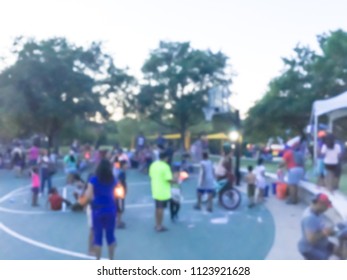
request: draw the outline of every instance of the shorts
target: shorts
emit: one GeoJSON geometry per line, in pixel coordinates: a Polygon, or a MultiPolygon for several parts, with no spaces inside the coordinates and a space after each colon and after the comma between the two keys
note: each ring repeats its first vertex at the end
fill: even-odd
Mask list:
{"type": "Polygon", "coordinates": [[[295,167],[288,170],[288,175],[287,184],[293,186],[297,186],[299,183],[304,177],[304,169],[301,167],[295,167]]]}
{"type": "Polygon", "coordinates": [[[267,184],[265,178],[264,178],[257,180],[256,185],[257,188],[263,190],[266,188],[267,184]]]}
{"type": "Polygon", "coordinates": [[[327,248],[314,248],[306,252],[301,252],[302,256],[307,260],[327,260],[333,255],[334,249],[334,244],[331,242],[329,242],[326,247],[327,248]]]}
{"type": "Polygon", "coordinates": [[[34,187],[30,188],[32,189],[33,194],[38,194],[40,189],[39,187],[34,187]]]}
{"type": "Polygon", "coordinates": [[[122,213],[120,214],[124,213],[125,207],[125,199],[116,199],[117,212],[122,213]]]}
{"type": "Polygon", "coordinates": [[[339,164],[326,164],[324,165],[326,170],[333,173],[335,177],[336,176],[337,177],[341,176],[341,169],[339,164]]]}
{"type": "Polygon", "coordinates": [[[167,207],[167,203],[171,200],[162,200],[164,201],[159,200],[155,200],[155,205],[156,209],[163,209],[167,207]]]}
{"type": "Polygon", "coordinates": [[[248,197],[253,197],[255,195],[255,191],[256,187],[255,184],[248,184],[247,191],[248,197]]]}
{"type": "Polygon", "coordinates": [[[199,194],[203,194],[208,193],[208,194],[212,193],[212,195],[215,191],[214,189],[202,188],[198,188],[197,191],[199,194]]]}

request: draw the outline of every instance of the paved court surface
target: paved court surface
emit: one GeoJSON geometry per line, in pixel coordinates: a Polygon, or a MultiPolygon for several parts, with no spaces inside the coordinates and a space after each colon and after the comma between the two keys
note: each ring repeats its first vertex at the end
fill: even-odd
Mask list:
{"type": "MultiPolygon", "coordinates": [[[[130,170],[128,176],[129,194],[127,198],[124,219],[127,225],[126,230],[116,230],[117,243],[116,258],[132,260],[159,259],[265,259],[273,256],[282,259],[278,252],[273,253],[276,236],[276,222],[269,209],[263,206],[258,206],[252,209],[247,209],[245,196],[240,207],[234,211],[227,211],[216,206],[213,213],[194,210],[196,178],[192,177],[183,186],[184,201],[181,208],[180,217],[178,223],[171,223],[167,212],[165,218],[165,225],[169,228],[169,232],[159,233],[154,232],[154,205],[151,197],[149,179],[136,171],[130,170]]],[[[0,170],[0,259],[88,259],[87,253],[87,245],[88,227],[85,213],[61,212],[51,212],[46,207],[47,197],[40,197],[40,207],[34,208],[30,206],[30,178],[17,179],[8,171],[0,170]]],[[[63,174],[57,174],[52,181],[61,191],[65,180],[63,174]]],[[[68,194],[71,198],[72,189],[68,189],[68,194]]]]}

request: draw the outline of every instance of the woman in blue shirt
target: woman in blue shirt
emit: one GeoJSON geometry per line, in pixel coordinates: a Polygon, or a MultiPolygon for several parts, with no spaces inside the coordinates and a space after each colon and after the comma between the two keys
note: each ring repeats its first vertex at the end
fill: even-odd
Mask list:
{"type": "Polygon", "coordinates": [[[117,182],[112,173],[112,166],[110,162],[104,159],[99,164],[96,170],[96,175],[91,178],[88,184],[86,195],[87,200],[91,202],[93,231],[94,235],[94,242],[96,258],[100,260],[103,235],[105,231],[108,248],[109,259],[113,259],[116,241],[115,235],[116,215],[116,207],[114,194],[114,190],[117,182]]]}

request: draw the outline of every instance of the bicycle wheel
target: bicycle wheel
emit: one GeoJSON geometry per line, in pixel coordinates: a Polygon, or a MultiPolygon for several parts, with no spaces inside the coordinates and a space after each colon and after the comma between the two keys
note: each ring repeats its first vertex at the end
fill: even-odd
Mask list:
{"type": "Polygon", "coordinates": [[[227,209],[230,210],[236,209],[240,204],[241,202],[241,192],[234,188],[226,188],[228,189],[221,190],[219,197],[219,201],[222,206],[227,209]]]}

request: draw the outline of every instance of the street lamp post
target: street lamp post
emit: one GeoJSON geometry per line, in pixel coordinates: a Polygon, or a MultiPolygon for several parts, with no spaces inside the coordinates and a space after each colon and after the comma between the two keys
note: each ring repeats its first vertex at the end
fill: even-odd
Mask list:
{"type": "Polygon", "coordinates": [[[240,129],[241,128],[240,123],[239,112],[240,111],[236,110],[235,115],[235,127],[233,127],[229,134],[229,138],[235,145],[235,172],[234,170],[235,176],[235,182],[238,187],[240,185],[241,177],[240,167],[241,149],[242,137],[240,129]]]}
{"type": "Polygon", "coordinates": [[[236,150],[235,148],[236,153],[235,158],[235,167],[236,185],[239,186],[240,186],[241,176],[240,167],[241,149],[242,138],[241,133],[241,125],[240,121],[239,110],[236,110],[236,126],[237,130],[239,133],[239,137],[236,143],[236,150]]]}
{"type": "MultiPolygon", "coordinates": [[[[209,92],[208,106],[203,109],[205,115],[206,121],[211,121],[215,114],[222,114],[230,112],[230,104],[224,102],[219,103],[224,100],[227,100],[230,95],[230,92],[228,88],[216,88],[212,88],[209,92]]],[[[241,177],[240,168],[241,148],[242,144],[241,125],[239,113],[239,110],[235,109],[235,120],[234,124],[236,128],[229,133],[229,138],[235,145],[235,172],[234,170],[235,176],[235,181],[236,185],[240,186],[241,177]]]]}

